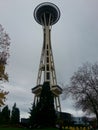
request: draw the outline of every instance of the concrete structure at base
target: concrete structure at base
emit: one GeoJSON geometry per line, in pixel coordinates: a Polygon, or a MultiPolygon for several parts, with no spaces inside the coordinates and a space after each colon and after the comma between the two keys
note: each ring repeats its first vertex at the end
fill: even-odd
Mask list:
{"type": "Polygon", "coordinates": [[[36,87],[32,88],[32,93],[36,94],[35,95],[34,102],[37,103],[39,101],[42,88],[44,82],[49,82],[50,86],[50,89],[54,95],[54,102],[55,108],[57,111],[61,111],[61,108],[59,96],[62,92],[62,91],[61,87],[57,85],[57,82],[55,69],[53,56],[51,42],[51,31],[52,25],[53,25],[59,20],[60,16],[60,12],[59,8],[55,5],[49,2],[45,2],[40,4],[35,8],[34,13],[34,17],[37,23],[38,22],[41,26],[42,24],[43,32],[43,44],[41,56],[40,61],[39,68],[38,72],[37,83],[36,87]]]}

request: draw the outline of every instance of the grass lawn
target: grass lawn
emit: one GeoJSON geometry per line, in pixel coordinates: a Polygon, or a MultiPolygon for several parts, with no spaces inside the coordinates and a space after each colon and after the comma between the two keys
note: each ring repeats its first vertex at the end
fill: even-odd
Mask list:
{"type": "Polygon", "coordinates": [[[17,128],[0,128],[0,130],[27,130],[29,129],[17,128]]]}
{"type": "Polygon", "coordinates": [[[0,130],[59,130],[55,128],[50,128],[38,129],[32,129],[20,128],[0,128],[0,130]]]}

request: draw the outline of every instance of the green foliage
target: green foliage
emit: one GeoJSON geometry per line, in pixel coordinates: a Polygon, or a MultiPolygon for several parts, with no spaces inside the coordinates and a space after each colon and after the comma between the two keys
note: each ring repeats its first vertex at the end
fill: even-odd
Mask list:
{"type": "Polygon", "coordinates": [[[0,130],[29,130],[25,128],[2,128],[1,126],[0,130]]]}
{"type": "Polygon", "coordinates": [[[11,119],[11,123],[14,124],[15,124],[19,123],[20,119],[20,112],[18,108],[16,107],[16,103],[15,103],[12,109],[11,119]]]}
{"type": "Polygon", "coordinates": [[[51,127],[55,126],[56,116],[56,115],[54,107],[54,97],[51,91],[50,90],[50,86],[49,82],[45,82],[42,87],[42,89],[39,102],[36,104],[34,103],[31,111],[30,112],[31,116],[30,114],[30,121],[33,126],[48,127],[48,126],[51,127]]]}
{"type": "Polygon", "coordinates": [[[16,103],[15,103],[12,109],[12,111],[10,111],[8,105],[7,105],[1,110],[0,108],[0,126],[5,125],[10,125],[8,124],[12,125],[15,125],[19,123],[20,119],[20,112],[18,108],[16,107],[16,103]]]}
{"type": "MultiPolygon", "coordinates": [[[[0,130],[28,130],[30,129],[22,128],[0,128],[0,130]]],[[[35,130],[59,130],[55,128],[46,128],[44,129],[32,129],[35,130]]]]}
{"type": "Polygon", "coordinates": [[[10,121],[10,111],[8,107],[9,106],[5,106],[2,110],[1,112],[0,110],[0,124],[8,124],[10,121]]]}
{"type": "Polygon", "coordinates": [[[1,122],[4,124],[6,124],[10,122],[10,111],[8,107],[8,105],[6,106],[2,109],[1,118],[1,122]]]}
{"type": "Polygon", "coordinates": [[[41,108],[39,115],[40,113],[40,118],[41,120],[40,121],[42,125],[46,126],[50,125],[48,126],[54,126],[55,125],[56,115],[54,107],[54,98],[52,92],[50,90],[50,86],[48,82],[45,82],[43,85],[43,86],[40,98],[40,110],[41,108]]]}
{"type": "Polygon", "coordinates": [[[16,107],[16,103],[15,103],[12,109],[12,111],[10,111],[8,105],[7,105],[1,110],[0,108],[0,126],[5,125],[10,125],[8,124],[12,125],[16,125],[17,123],[17,126],[20,121],[20,112],[18,108],[16,107]]]}

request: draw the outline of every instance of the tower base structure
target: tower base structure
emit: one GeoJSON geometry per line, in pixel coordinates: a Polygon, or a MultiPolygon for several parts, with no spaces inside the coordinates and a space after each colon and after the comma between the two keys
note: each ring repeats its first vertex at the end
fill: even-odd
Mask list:
{"type": "MultiPolygon", "coordinates": [[[[55,110],[61,112],[61,108],[60,99],[59,95],[62,94],[62,89],[57,85],[53,86],[50,88],[50,90],[52,93],[54,98],[54,102],[55,110]]],[[[35,105],[40,101],[40,97],[42,89],[43,86],[45,82],[44,81],[43,85],[37,85],[36,87],[32,88],[32,92],[35,96],[34,97],[34,101],[35,105]]],[[[46,87],[47,87],[47,86],[46,85],[46,87]]]]}

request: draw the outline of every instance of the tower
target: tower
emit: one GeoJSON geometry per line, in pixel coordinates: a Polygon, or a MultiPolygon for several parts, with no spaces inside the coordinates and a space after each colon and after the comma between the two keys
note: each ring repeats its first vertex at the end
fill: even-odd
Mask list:
{"type": "Polygon", "coordinates": [[[43,43],[41,56],[40,61],[39,68],[38,72],[37,83],[36,87],[32,88],[32,93],[36,94],[35,95],[34,100],[35,103],[37,103],[40,97],[41,92],[43,83],[45,82],[49,82],[50,88],[50,89],[52,92],[54,96],[54,102],[55,108],[57,111],[61,111],[61,108],[59,96],[62,92],[61,86],[60,88],[57,84],[57,82],[55,68],[53,56],[51,42],[51,29],[52,25],[53,25],[59,20],[60,16],[60,12],[59,8],[55,5],[49,2],[45,2],[40,4],[35,8],[34,13],[34,17],[37,23],[40,23],[38,24],[42,25],[43,31],[43,43]]]}

